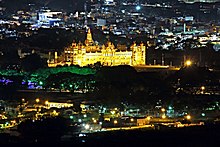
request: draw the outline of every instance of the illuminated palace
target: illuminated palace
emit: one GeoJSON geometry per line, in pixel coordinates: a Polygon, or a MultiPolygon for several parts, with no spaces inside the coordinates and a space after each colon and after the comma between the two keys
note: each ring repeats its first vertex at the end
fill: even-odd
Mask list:
{"type": "Polygon", "coordinates": [[[87,36],[87,37],[84,44],[80,43],[76,44],[77,43],[72,43],[72,45],[64,49],[64,51],[61,56],[57,57],[57,52],[55,52],[55,56],[53,60],[49,59],[48,64],[49,67],[55,67],[58,65],[74,65],[85,66],[93,64],[99,62],[104,66],[130,65],[133,66],[145,65],[145,56],[146,48],[142,42],[139,46],[135,43],[131,46],[129,52],[128,50],[124,51],[116,49],[113,43],[109,42],[105,45],[99,46],[100,45],[94,43],[90,29],[88,29],[87,36]]]}

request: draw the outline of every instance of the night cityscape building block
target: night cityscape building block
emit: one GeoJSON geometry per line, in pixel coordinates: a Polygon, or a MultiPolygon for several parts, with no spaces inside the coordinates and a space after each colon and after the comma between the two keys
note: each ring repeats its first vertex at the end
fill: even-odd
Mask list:
{"type": "Polygon", "coordinates": [[[55,58],[51,60],[52,59],[49,59],[48,64],[49,67],[55,67],[58,65],[74,65],[85,66],[99,62],[104,66],[130,65],[133,66],[145,65],[146,47],[142,42],[141,44],[137,46],[135,42],[131,47],[130,45],[130,50],[122,51],[117,49],[110,41],[105,45],[100,46],[93,41],[92,36],[90,29],[88,29],[87,35],[87,39],[86,39],[84,44],[80,43],[72,43],[72,45],[64,49],[64,51],[62,55],[58,57],[56,51],[55,54],[55,58]]]}

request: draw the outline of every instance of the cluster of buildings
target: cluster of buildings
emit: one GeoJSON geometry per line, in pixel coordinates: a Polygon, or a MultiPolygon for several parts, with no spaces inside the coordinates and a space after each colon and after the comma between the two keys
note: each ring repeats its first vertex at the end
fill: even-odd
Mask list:
{"type": "MultiPolygon", "coordinates": [[[[195,5],[196,12],[199,15],[195,14],[192,5],[185,4],[159,3],[140,3],[136,2],[132,3],[128,1],[117,2],[112,0],[106,0],[103,4],[99,3],[86,3],[84,11],[80,12],[79,11],[68,13],[64,11],[54,11],[45,7],[38,8],[34,4],[30,4],[27,9],[29,11],[20,10],[15,14],[11,15],[11,19],[0,19],[0,39],[15,38],[15,40],[36,36],[40,28],[50,29],[53,28],[57,28],[67,30],[84,30],[89,26],[92,30],[97,29],[107,36],[113,35],[119,38],[126,39],[134,41],[139,38],[136,44],[125,43],[129,50],[121,51],[115,46],[117,46],[115,42],[108,42],[107,45],[97,45],[97,40],[93,41],[92,37],[86,39],[87,42],[83,43],[73,43],[72,46],[66,47],[62,56],[62,59],[56,55],[53,58],[49,55],[49,66],[52,67],[56,65],[72,64],[76,64],[83,66],[100,62],[104,65],[111,65],[109,66],[124,64],[130,65],[157,64],[162,62],[153,62],[159,59],[146,59],[146,52],[145,48],[152,47],[157,50],[185,50],[186,46],[186,40],[192,40],[190,47],[195,48],[205,47],[209,43],[213,44],[213,50],[218,51],[220,47],[220,29],[219,24],[215,21],[204,20],[199,18],[200,13],[207,17],[218,14],[219,8],[218,3],[201,3],[199,6],[195,5]],[[182,7],[189,9],[189,13],[184,14],[182,7]]],[[[168,59],[166,65],[170,65],[171,62],[176,66],[175,61],[168,61],[168,59]]],[[[23,52],[25,46],[19,48],[19,52],[23,52]]]]}
{"type": "Polygon", "coordinates": [[[177,122],[186,119],[191,120],[189,121],[197,122],[198,120],[203,121],[210,118],[215,119],[219,111],[219,106],[217,101],[215,105],[210,105],[203,110],[197,109],[192,109],[186,108],[182,110],[177,110],[174,106],[166,105],[162,104],[161,100],[154,105],[148,108],[138,106],[134,105],[129,105],[122,103],[124,108],[120,108],[116,106],[110,106],[99,105],[95,102],[81,100],[81,102],[74,102],[74,100],[50,101],[37,98],[34,100],[28,100],[28,101],[23,98],[21,102],[15,101],[12,102],[0,100],[0,130],[8,128],[12,128],[18,125],[22,122],[28,119],[35,121],[44,119],[50,117],[62,116],[70,120],[73,124],[77,124],[81,127],[81,131],[86,130],[88,131],[88,128],[85,128],[85,124],[89,125],[90,127],[93,126],[93,130],[101,130],[102,127],[105,128],[133,126],[142,126],[150,124],[159,123],[164,123],[177,122]],[[79,109],[75,108],[79,107],[79,109]]]}

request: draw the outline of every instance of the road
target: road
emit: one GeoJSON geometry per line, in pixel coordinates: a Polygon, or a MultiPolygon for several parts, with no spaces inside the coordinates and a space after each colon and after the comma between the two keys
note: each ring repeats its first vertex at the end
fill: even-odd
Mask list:
{"type": "MultiPolygon", "coordinates": [[[[90,130],[92,129],[86,130],[86,129],[81,131],[81,133],[91,133],[103,131],[109,131],[124,130],[129,130],[140,129],[147,128],[152,129],[156,129],[155,127],[156,123],[155,125],[151,124],[153,125],[145,125],[137,126],[123,127],[119,127],[107,128],[103,128],[100,130],[90,130]]],[[[160,123],[160,125],[161,125],[168,128],[172,125],[174,126],[171,128],[177,128],[186,127],[195,126],[199,126],[204,125],[199,123],[183,124],[179,124],[175,126],[174,124],[168,123],[160,123]]],[[[158,127],[157,128],[158,130],[158,127]]]]}

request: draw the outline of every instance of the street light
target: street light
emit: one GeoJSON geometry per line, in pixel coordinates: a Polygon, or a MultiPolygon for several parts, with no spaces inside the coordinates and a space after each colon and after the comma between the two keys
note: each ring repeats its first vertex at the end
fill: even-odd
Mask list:
{"type": "Polygon", "coordinates": [[[82,119],[78,119],[78,122],[81,123],[82,121],[82,119]]]}
{"type": "Polygon", "coordinates": [[[87,130],[90,128],[89,124],[86,124],[85,127],[86,131],[87,130]]]}
{"type": "Polygon", "coordinates": [[[41,81],[38,83],[41,85],[43,85],[43,82],[41,81]]]}
{"type": "Polygon", "coordinates": [[[164,112],[166,111],[165,108],[162,108],[161,111],[164,112]]]}
{"type": "Polygon", "coordinates": [[[49,108],[48,103],[49,105],[49,101],[47,99],[45,102],[45,108],[49,109],[47,108],[49,108]]]}
{"type": "Polygon", "coordinates": [[[110,111],[113,116],[116,112],[114,110],[113,109],[113,111],[110,111]]]}
{"type": "Polygon", "coordinates": [[[205,88],[205,86],[201,86],[201,94],[204,94],[205,88]]]}
{"type": "Polygon", "coordinates": [[[35,103],[39,103],[40,101],[40,99],[38,97],[35,101],[37,102],[35,103]]]}
{"type": "Polygon", "coordinates": [[[48,105],[49,101],[45,101],[45,105],[48,105]]]}
{"type": "Polygon", "coordinates": [[[136,7],[137,12],[138,11],[142,8],[138,5],[136,7]]]}
{"type": "Polygon", "coordinates": [[[41,101],[39,100],[41,99],[37,98],[35,100],[37,104],[35,106],[37,110],[37,112],[38,114],[40,110],[41,112],[40,107],[38,103],[41,101]]]}
{"type": "Polygon", "coordinates": [[[188,60],[185,62],[186,67],[187,66],[191,66],[192,65],[192,61],[188,60]]]}
{"type": "Polygon", "coordinates": [[[190,120],[191,118],[190,114],[189,116],[188,114],[186,117],[187,120],[190,120]]]}

